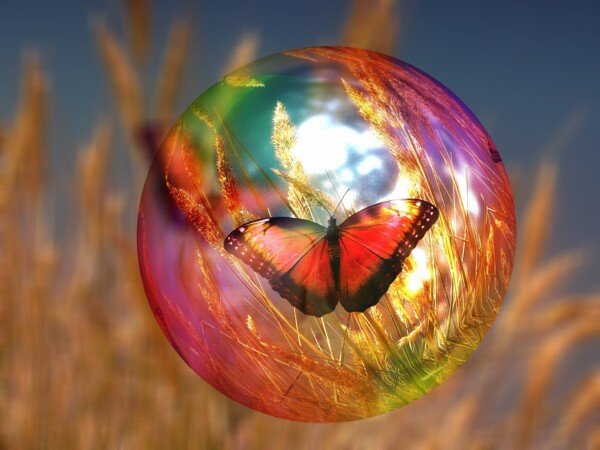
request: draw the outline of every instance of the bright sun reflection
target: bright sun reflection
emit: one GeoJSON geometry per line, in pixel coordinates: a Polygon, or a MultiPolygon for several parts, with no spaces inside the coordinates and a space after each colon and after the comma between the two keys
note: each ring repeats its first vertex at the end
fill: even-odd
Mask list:
{"type": "Polygon", "coordinates": [[[471,185],[469,173],[466,167],[461,171],[455,171],[454,176],[459,191],[460,197],[464,210],[470,213],[474,216],[479,216],[480,208],[479,202],[471,185]]]}
{"type": "MultiPolygon", "coordinates": [[[[345,125],[332,121],[329,116],[321,114],[311,117],[300,124],[297,129],[297,142],[291,153],[303,163],[306,171],[311,174],[321,174],[341,168],[347,161],[350,151],[354,151],[358,153],[363,153],[382,146],[381,142],[371,130],[360,131],[345,125]]],[[[358,167],[359,174],[363,175],[382,166],[382,161],[374,156],[367,156],[358,167]]]]}
{"type": "MultiPolygon", "coordinates": [[[[370,151],[382,147],[382,143],[371,130],[359,130],[332,120],[329,115],[320,114],[309,118],[300,124],[297,128],[297,139],[296,144],[291,150],[293,154],[303,165],[304,170],[309,174],[318,175],[332,174],[339,183],[338,190],[343,191],[355,182],[356,178],[372,176],[371,172],[382,168],[383,162],[380,157],[366,154],[370,151]],[[365,155],[354,169],[348,164],[351,154],[365,155]]],[[[345,203],[353,206],[359,193],[352,190],[345,195],[345,203]]]]}
{"type": "Polygon", "coordinates": [[[423,288],[425,282],[431,279],[431,273],[429,268],[425,251],[422,248],[418,247],[411,252],[411,256],[413,259],[415,264],[412,271],[408,275],[406,278],[406,287],[410,293],[415,293],[419,291],[423,288]]]}
{"type": "Polygon", "coordinates": [[[310,174],[323,174],[326,170],[330,171],[341,168],[348,158],[348,147],[352,145],[357,133],[349,127],[334,124],[326,115],[318,115],[312,117],[301,123],[297,129],[297,141],[295,147],[291,150],[295,157],[302,162],[305,170],[310,174]]]}
{"type": "Polygon", "coordinates": [[[389,197],[395,199],[411,198],[414,197],[414,193],[416,186],[414,182],[409,178],[400,174],[396,185],[389,197]]]}
{"type": "MultiPolygon", "coordinates": [[[[371,150],[382,147],[382,143],[371,130],[358,130],[331,119],[330,115],[320,114],[308,118],[297,127],[297,139],[296,144],[291,150],[294,155],[302,164],[308,174],[318,175],[333,174],[341,185],[337,187],[343,191],[358,178],[372,176],[371,172],[381,169],[383,162],[379,156],[366,154],[371,150]],[[356,165],[354,170],[349,165],[351,153],[365,155],[356,165]]],[[[449,172],[455,180],[462,205],[465,211],[475,216],[479,216],[480,210],[480,204],[471,185],[471,178],[467,169],[457,170],[448,167],[449,172]]],[[[394,190],[381,199],[396,198],[414,198],[416,186],[414,182],[410,177],[400,173],[394,190]]],[[[353,204],[359,193],[350,191],[346,196],[346,204],[353,204]]],[[[412,273],[408,280],[416,290],[420,289],[421,277],[413,279],[412,273]]]]}

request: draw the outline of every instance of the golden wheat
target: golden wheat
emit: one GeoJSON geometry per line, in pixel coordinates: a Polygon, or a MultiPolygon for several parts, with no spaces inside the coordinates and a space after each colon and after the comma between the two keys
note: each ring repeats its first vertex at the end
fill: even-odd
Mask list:
{"type": "Polygon", "coordinates": [[[393,55],[395,47],[400,24],[400,16],[397,9],[397,2],[394,0],[353,0],[348,18],[341,35],[341,42],[345,45],[352,47],[365,48],[393,55]]]}
{"type": "Polygon", "coordinates": [[[125,9],[132,52],[135,56],[138,62],[146,62],[150,48],[150,23],[151,17],[149,5],[147,0],[125,0],[125,9]]]}
{"type": "Polygon", "coordinates": [[[141,87],[138,74],[124,48],[112,34],[103,22],[97,20],[93,25],[93,32],[97,46],[113,89],[122,119],[128,132],[134,137],[142,122],[144,105],[141,87]]]}
{"type": "Polygon", "coordinates": [[[173,118],[174,114],[174,104],[177,97],[177,93],[181,86],[181,78],[182,74],[188,54],[188,48],[191,35],[191,25],[188,19],[174,20],[171,25],[167,43],[165,49],[161,70],[157,87],[156,114],[157,118],[164,124],[168,124],[173,118]]]}
{"type": "Polygon", "coordinates": [[[256,31],[252,31],[243,33],[236,45],[227,63],[225,64],[223,73],[228,74],[244,66],[252,61],[256,58],[260,42],[260,33],[256,31]]]}

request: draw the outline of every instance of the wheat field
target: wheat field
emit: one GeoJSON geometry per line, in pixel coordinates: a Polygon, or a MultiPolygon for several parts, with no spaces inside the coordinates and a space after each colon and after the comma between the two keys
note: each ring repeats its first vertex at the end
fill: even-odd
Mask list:
{"type": "MultiPolygon", "coordinates": [[[[150,158],[164,131],[177,114],[175,107],[187,55],[192,49],[190,20],[178,19],[172,23],[152,103],[140,85],[146,60],[151,52],[150,7],[145,0],[126,0],[127,41],[120,40],[102,21],[92,21],[90,30],[113,95],[115,116],[100,118],[88,141],[77,153],[76,172],[69,182],[75,204],[52,193],[57,182],[48,171],[50,111],[53,100],[48,74],[34,51],[24,56],[19,103],[10,122],[0,124],[0,325],[0,449],[126,448],[263,449],[296,448],[361,449],[365,448],[468,449],[517,448],[600,448],[600,371],[597,348],[600,338],[600,292],[572,294],[562,288],[585,261],[586,254],[578,249],[552,256],[545,251],[552,238],[551,219],[556,212],[555,195],[560,164],[551,158],[539,163],[536,178],[529,183],[514,177],[520,204],[518,222],[520,239],[511,288],[492,330],[468,362],[431,394],[397,411],[364,421],[332,425],[308,425],[276,419],[242,407],[216,392],[193,373],[171,348],[155,322],[143,292],[137,264],[135,233],[137,201],[150,158]],[[126,136],[132,181],[126,189],[112,185],[108,173],[117,135],[122,130],[126,136]],[[574,355],[586,350],[596,360],[579,370],[571,370],[574,355]],[[55,231],[56,216],[66,211],[64,234],[55,231]]],[[[353,2],[340,36],[341,43],[393,53],[401,20],[394,0],[359,1],[353,2]]],[[[255,58],[261,40],[258,33],[242,34],[223,72],[227,72],[255,58]]]]}

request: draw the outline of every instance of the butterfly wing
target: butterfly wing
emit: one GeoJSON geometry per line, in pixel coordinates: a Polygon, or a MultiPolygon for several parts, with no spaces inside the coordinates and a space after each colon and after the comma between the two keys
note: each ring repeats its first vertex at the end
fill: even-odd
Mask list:
{"type": "Polygon", "coordinates": [[[320,316],[334,310],[337,300],[332,272],[329,262],[329,245],[325,237],[326,229],[318,224],[307,220],[284,217],[274,217],[246,223],[235,230],[226,238],[224,245],[225,249],[248,265],[259,274],[268,280],[275,291],[297,308],[306,314],[320,316]]]}
{"type": "Polygon", "coordinates": [[[436,207],[424,201],[416,199],[405,199],[382,202],[368,207],[351,216],[340,225],[340,275],[339,300],[347,311],[364,311],[378,302],[402,269],[402,263],[438,218],[438,211],[436,207]]]}
{"type": "Polygon", "coordinates": [[[329,258],[329,244],[326,239],[322,239],[313,247],[286,273],[278,278],[271,280],[271,285],[279,294],[304,313],[313,316],[320,317],[334,310],[338,301],[335,282],[329,258]]]}

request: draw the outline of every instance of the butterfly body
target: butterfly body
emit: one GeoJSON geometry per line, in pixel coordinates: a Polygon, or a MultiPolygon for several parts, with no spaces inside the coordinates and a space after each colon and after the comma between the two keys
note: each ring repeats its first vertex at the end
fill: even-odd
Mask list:
{"type": "Polygon", "coordinates": [[[335,218],[331,217],[326,228],[308,220],[285,217],[273,217],[250,222],[239,227],[226,238],[224,246],[227,251],[237,257],[270,282],[273,289],[294,306],[306,314],[319,317],[334,310],[338,302],[349,312],[363,312],[378,302],[402,269],[403,261],[437,219],[438,212],[436,207],[417,198],[382,202],[368,207],[349,217],[338,226],[335,218]]]}
{"type": "Polygon", "coordinates": [[[327,229],[325,238],[328,243],[328,250],[330,267],[332,272],[336,293],[339,293],[339,288],[340,284],[339,280],[340,266],[340,258],[341,254],[339,241],[340,235],[339,229],[336,224],[336,219],[331,216],[327,229]]]}

